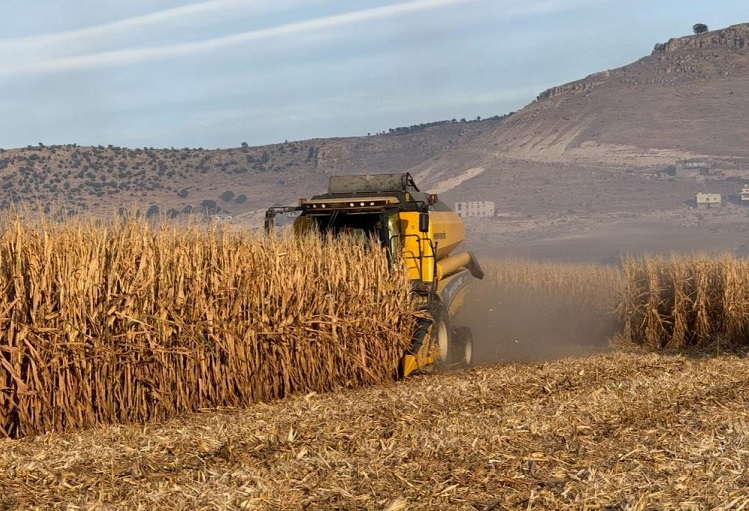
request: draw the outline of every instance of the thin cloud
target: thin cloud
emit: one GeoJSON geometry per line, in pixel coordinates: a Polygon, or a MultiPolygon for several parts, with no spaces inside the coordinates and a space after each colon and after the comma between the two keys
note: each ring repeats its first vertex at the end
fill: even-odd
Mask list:
{"type": "Polygon", "coordinates": [[[369,103],[377,105],[378,110],[398,112],[407,111],[417,112],[422,111],[430,112],[442,108],[455,108],[471,106],[491,105],[507,103],[525,103],[540,90],[538,86],[523,86],[525,87],[502,89],[490,92],[470,91],[454,91],[442,94],[427,94],[421,93],[411,96],[401,96],[387,99],[379,98],[378,100],[370,99],[369,103]]]}
{"type": "Polygon", "coordinates": [[[81,40],[105,37],[111,37],[113,33],[131,30],[178,20],[185,18],[197,18],[208,14],[232,11],[243,6],[252,5],[257,8],[257,2],[249,2],[245,0],[212,0],[210,1],[173,8],[144,15],[85,28],[36,36],[16,38],[11,40],[0,40],[0,50],[12,49],[14,51],[37,48],[45,46],[69,43],[81,40]]]}
{"type": "MultiPolygon", "coordinates": [[[[24,64],[0,67],[0,76],[9,76],[40,73],[52,73],[142,63],[206,53],[251,42],[274,38],[280,38],[314,32],[321,32],[331,29],[453,5],[483,0],[413,0],[405,3],[384,6],[324,17],[197,42],[144,48],[125,49],[63,57],[24,64]]],[[[28,40],[27,44],[55,44],[72,38],[110,35],[113,28],[130,28],[186,16],[202,15],[209,11],[225,10],[236,4],[246,4],[239,0],[214,0],[214,1],[177,8],[76,31],[50,35],[28,40]]],[[[517,7],[513,2],[507,6],[505,14],[507,18],[545,14],[589,4],[593,0],[547,0],[517,7]]],[[[6,45],[14,44],[14,41],[7,41],[6,45]]]]}

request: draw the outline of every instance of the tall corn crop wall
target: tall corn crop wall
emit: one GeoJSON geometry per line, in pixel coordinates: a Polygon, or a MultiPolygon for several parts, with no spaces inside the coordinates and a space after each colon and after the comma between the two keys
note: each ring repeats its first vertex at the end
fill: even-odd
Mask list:
{"type": "Polygon", "coordinates": [[[384,255],[347,239],[291,238],[276,240],[192,227],[155,229],[135,221],[111,225],[77,224],[68,226],[15,222],[0,235],[0,437],[18,437],[41,432],[85,428],[99,423],[148,421],[208,407],[242,406],[260,400],[279,398],[293,392],[324,391],[337,387],[377,383],[390,378],[408,342],[413,319],[406,272],[390,272],[384,255]]]}
{"type": "Polygon", "coordinates": [[[674,256],[668,259],[657,257],[631,258],[624,261],[623,268],[625,287],[620,310],[626,334],[635,342],[654,348],[716,348],[749,345],[749,260],[727,255],[718,257],[705,255],[689,257],[674,256]]]}

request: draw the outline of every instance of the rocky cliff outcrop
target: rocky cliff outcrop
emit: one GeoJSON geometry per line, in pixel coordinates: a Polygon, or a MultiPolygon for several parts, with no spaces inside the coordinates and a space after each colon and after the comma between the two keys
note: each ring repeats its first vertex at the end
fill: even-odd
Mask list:
{"type": "Polygon", "coordinates": [[[548,89],[539,94],[536,99],[539,100],[553,98],[569,92],[574,94],[590,92],[595,87],[605,82],[610,76],[610,71],[605,71],[590,75],[584,79],[554,87],[548,89]]]}
{"type": "Polygon", "coordinates": [[[701,34],[670,39],[668,42],[655,44],[652,54],[669,53],[676,51],[683,48],[695,48],[726,47],[734,49],[741,49],[746,47],[749,42],[749,23],[732,25],[724,29],[708,32],[701,34]]]}

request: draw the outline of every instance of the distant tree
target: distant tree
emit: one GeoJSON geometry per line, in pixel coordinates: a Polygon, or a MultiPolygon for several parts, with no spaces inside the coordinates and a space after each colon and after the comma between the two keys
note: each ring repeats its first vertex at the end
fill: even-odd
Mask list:
{"type": "Polygon", "coordinates": [[[218,212],[217,202],[207,199],[200,202],[203,209],[210,213],[218,212]]]}
{"type": "Polygon", "coordinates": [[[700,23],[698,23],[692,26],[694,34],[701,34],[706,32],[709,30],[707,25],[700,23]]]}
{"type": "Polygon", "coordinates": [[[242,142],[241,145],[242,148],[247,148],[249,147],[247,142],[242,142]]]}
{"type": "Polygon", "coordinates": [[[235,195],[233,191],[228,190],[221,194],[220,199],[227,202],[232,200],[233,199],[235,195]]]}

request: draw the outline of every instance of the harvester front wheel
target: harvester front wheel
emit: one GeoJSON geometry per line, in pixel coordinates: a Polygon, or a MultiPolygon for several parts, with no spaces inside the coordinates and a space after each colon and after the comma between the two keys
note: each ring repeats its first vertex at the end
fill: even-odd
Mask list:
{"type": "Polygon", "coordinates": [[[433,340],[436,350],[437,364],[444,366],[450,364],[452,356],[452,350],[453,348],[451,336],[451,329],[447,312],[442,305],[433,314],[433,319],[432,334],[433,340]]]}
{"type": "Polygon", "coordinates": [[[467,327],[462,326],[454,327],[451,326],[449,315],[444,307],[440,305],[433,313],[432,338],[437,365],[444,368],[449,367],[465,367],[471,365],[473,358],[473,340],[471,330],[467,327]]]}

